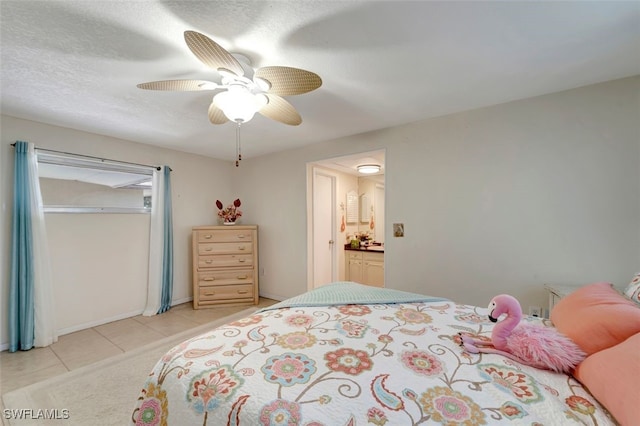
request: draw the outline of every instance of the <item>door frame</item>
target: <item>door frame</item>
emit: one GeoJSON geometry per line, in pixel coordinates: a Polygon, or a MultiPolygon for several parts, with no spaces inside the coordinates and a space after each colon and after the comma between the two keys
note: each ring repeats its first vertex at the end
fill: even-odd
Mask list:
{"type": "MultiPolygon", "coordinates": [[[[307,186],[306,190],[307,210],[306,238],[307,246],[307,290],[313,290],[314,259],[313,220],[313,172],[314,168],[319,168],[328,174],[334,173],[337,183],[340,173],[351,174],[358,177],[352,170],[345,170],[345,164],[339,161],[346,159],[347,163],[352,162],[354,158],[363,159],[376,154],[383,154],[382,164],[384,168],[384,181],[383,186],[386,186],[387,165],[385,148],[378,148],[355,153],[336,155],[329,157],[310,161],[306,163],[306,170],[307,186]]],[[[341,239],[340,247],[338,247],[338,239],[334,238],[336,242],[334,265],[335,272],[337,277],[341,265],[338,257],[345,252],[341,250],[343,241],[342,236],[337,237],[341,239]]],[[[334,235],[337,235],[338,231],[337,219],[338,215],[337,206],[339,201],[336,197],[333,211],[334,235]]],[[[386,205],[387,196],[385,191],[384,207],[385,215],[387,210],[386,205]]],[[[389,231],[385,228],[385,241],[389,231]]],[[[385,254],[385,265],[387,264],[388,258],[385,254]]],[[[341,189],[339,184],[335,190],[341,189]]],[[[387,271],[385,267],[385,283],[387,271]]],[[[385,225],[387,220],[385,216],[385,225]]],[[[345,263],[344,267],[348,267],[345,263]]]]}
{"type": "Polygon", "coordinates": [[[310,290],[314,289],[314,274],[315,256],[314,243],[315,239],[313,222],[314,224],[314,183],[316,174],[321,174],[330,177],[332,181],[331,218],[332,229],[331,238],[334,242],[331,258],[332,268],[331,274],[333,282],[337,280],[338,261],[337,254],[337,242],[336,207],[337,175],[330,170],[313,164],[307,164],[307,289],[310,290]]]}

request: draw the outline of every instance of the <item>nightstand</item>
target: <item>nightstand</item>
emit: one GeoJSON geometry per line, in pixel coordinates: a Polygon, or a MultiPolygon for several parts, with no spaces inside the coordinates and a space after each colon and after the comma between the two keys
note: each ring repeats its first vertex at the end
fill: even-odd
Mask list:
{"type": "Polygon", "coordinates": [[[580,285],[561,285],[545,284],[544,287],[548,291],[549,295],[549,305],[548,307],[549,313],[549,317],[553,308],[561,299],[581,287],[580,285]]]}

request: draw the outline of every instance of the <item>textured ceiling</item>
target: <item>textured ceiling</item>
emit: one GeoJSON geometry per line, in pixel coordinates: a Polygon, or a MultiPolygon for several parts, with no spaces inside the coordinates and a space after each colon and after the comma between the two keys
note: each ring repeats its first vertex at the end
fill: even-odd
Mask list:
{"type": "Polygon", "coordinates": [[[160,92],[137,89],[137,83],[168,79],[202,79],[220,82],[220,75],[202,65],[186,47],[182,32],[193,29],[210,37],[226,49],[249,57],[254,67],[279,65],[303,68],[321,75],[324,85],[309,94],[287,97],[304,118],[300,126],[289,126],[258,116],[242,127],[243,154],[246,158],[455,112],[640,74],[640,1],[519,2],[347,1],[61,1],[1,0],[1,106],[3,114],[229,160],[235,155],[235,125],[211,125],[206,114],[213,92],[160,92]]]}

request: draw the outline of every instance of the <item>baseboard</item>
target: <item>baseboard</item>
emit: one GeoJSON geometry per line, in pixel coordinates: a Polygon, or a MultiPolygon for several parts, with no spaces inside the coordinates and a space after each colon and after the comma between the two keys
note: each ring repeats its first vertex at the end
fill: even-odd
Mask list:
{"type": "MultiPolygon", "coordinates": [[[[111,317],[92,321],[83,323],[57,330],[58,336],[62,336],[68,334],[78,331],[102,325],[107,323],[116,321],[128,318],[142,314],[143,310],[139,310],[121,314],[111,317]]],[[[0,344],[0,351],[8,350],[9,346],[8,342],[0,344]]]]}
{"type": "Polygon", "coordinates": [[[260,292],[259,296],[262,297],[274,300],[281,301],[285,300],[288,298],[277,295],[261,292],[260,292]]]}
{"type": "MultiPolygon", "coordinates": [[[[102,325],[108,323],[140,315],[143,313],[144,309],[143,310],[120,314],[109,318],[97,320],[66,328],[58,331],[59,336],[86,329],[102,325]]],[[[192,301],[191,296],[186,298],[177,300],[172,300],[172,306],[174,306],[192,301]]]]}
{"type": "MultiPolygon", "coordinates": [[[[107,318],[91,321],[57,330],[58,336],[69,334],[78,331],[83,330],[116,321],[140,315],[143,313],[144,309],[120,314],[107,318]]],[[[172,306],[178,305],[192,301],[192,297],[189,297],[172,301],[172,306]]],[[[9,342],[0,343],[0,351],[4,351],[9,349],[9,342]]]]}
{"type": "Polygon", "coordinates": [[[172,306],[174,306],[190,302],[194,299],[192,297],[188,297],[186,298],[185,298],[177,300],[172,300],[172,306]]]}
{"type": "Polygon", "coordinates": [[[108,323],[128,318],[142,314],[143,310],[144,309],[120,314],[108,318],[104,318],[75,325],[58,330],[58,336],[60,336],[72,333],[78,331],[98,326],[108,323]]]}

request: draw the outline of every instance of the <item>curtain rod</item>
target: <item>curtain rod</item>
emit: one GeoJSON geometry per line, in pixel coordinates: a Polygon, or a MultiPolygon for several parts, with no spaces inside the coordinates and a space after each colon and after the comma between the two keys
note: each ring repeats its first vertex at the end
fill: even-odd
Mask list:
{"type": "MultiPolygon", "coordinates": [[[[63,154],[81,157],[93,159],[101,161],[110,161],[139,166],[154,168],[159,171],[162,168],[159,166],[154,166],[138,163],[129,162],[117,160],[108,159],[99,157],[92,156],[67,152],[35,147],[35,149],[48,152],[63,154]]],[[[16,143],[12,143],[11,146],[15,147],[16,143]]],[[[173,171],[170,166],[168,170],[173,171]]]]}

